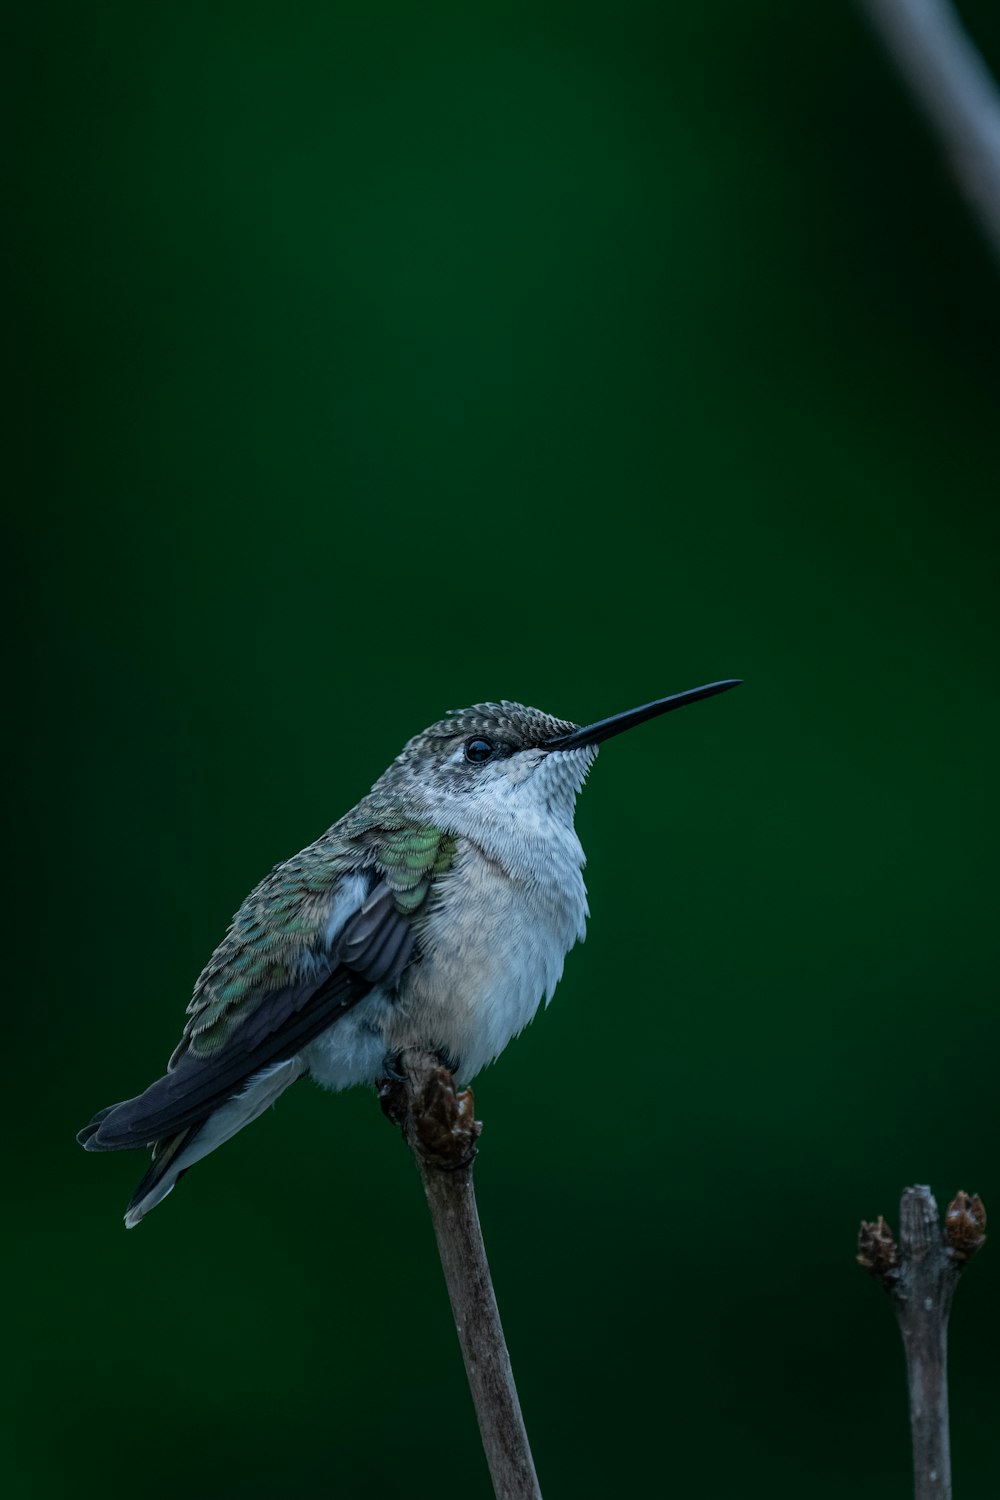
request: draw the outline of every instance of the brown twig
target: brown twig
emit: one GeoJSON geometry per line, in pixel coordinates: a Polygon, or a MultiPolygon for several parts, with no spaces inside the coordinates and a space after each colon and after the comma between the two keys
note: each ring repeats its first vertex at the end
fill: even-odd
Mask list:
{"type": "Polygon", "coordinates": [[[905,1189],[900,1206],[900,1234],[898,1246],[884,1218],[860,1224],[857,1260],[878,1279],[891,1295],[902,1333],[907,1361],[916,1500],[951,1500],[951,1480],[947,1378],[947,1328],[952,1299],[965,1262],[985,1241],[986,1214],[981,1199],[959,1191],[947,1210],[943,1227],[939,1221],[937,1205],[928,1186],[916,1186],[905,1189]]]}
{"type": "Polygon", "coordinates": [[[399,1126],[416,1159],[430,1211],[483,1444],[497,1500],[542,1500],[494,1293],[475,1200],[472,1171],[481,1126],[475,1119],[472,1090],[457,1093],[453,1074],[431,1053],[411,1048],[398,1060],[399,1080],[382,1080],[378,1092],[385,1115],[399,1126]]]}
{"type": "Polygon", "coordinates": [[[1000,258],[1000,93],[993,77],[948,0],[858,0],[895,65],[945,149],[956,178],[998,262],[1000,258]]]}

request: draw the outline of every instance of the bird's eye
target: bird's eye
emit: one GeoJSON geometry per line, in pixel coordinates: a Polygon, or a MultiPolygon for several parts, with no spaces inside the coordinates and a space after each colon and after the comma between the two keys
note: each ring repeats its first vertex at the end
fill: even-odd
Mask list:
{"type": "Polygon", "coordinates": [[[465,746],[465,755],[468,762],[481,763],[486,761],[494,754],[495,746],[488,740],[476,737],[469,740],[465,746]]]}

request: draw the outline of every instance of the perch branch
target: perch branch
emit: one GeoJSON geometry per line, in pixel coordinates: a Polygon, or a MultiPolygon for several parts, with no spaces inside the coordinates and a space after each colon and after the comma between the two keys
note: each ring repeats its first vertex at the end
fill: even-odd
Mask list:
{"type": "Polygon", "coordinates": [[[948,0],[858,0],[898,70],[942,144],[960,188],[1000,264],[1000,92],[990,72],[948,0]]]}
{"type": "Polygon", "coordinates": [[[981,1200],[959,1191],[947,1210],[943,1227],[939,1221],[937,1205],[928,1186],[915,1186],[904,1190],[900,1208],[900,1236],[898,1246],[884,1218],[860,1226],[857,1260],[878,1279],[892,1297],[906,1351],[916,1500],[952,1500],[947,1379],[947,1327],[952,1300],[965,1262],[985,1241],[986,1214],[981,1200]]]}
{"type": "Polygon", "coordinates": [[[474,1101],[470,1089],[457,1094],[453,1074],[431,1053],[411,1048],[398,1060],[400,1079],[381,1081],[378,1095],[385,1115],[398,1125],[417,1162],[429,1208],[483,1444],[497,1500],[542,1500],[497,1306],[476,1205],[472,1171],[481,1126],[474,1118],[474,1101]]]}

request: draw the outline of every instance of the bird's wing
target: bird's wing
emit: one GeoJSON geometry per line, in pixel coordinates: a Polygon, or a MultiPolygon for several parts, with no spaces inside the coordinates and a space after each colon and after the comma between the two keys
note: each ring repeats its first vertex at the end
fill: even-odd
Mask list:
{"type": "Polygon", "coordinates": [[[139,1146],[202,1121],[253,1074],[293,1056],[377,986],[395,984],[413,955],[421,913],[435,878],[451,865],[455,840],[431,825],[397,824],[367,827],[349,842],[329,835],[278,868],[240,906],[228,934],[197,981],[185,1032],[165,1075],[139,1096],[100,1114],[79,1136],[91,1151],[139,1146]]]}

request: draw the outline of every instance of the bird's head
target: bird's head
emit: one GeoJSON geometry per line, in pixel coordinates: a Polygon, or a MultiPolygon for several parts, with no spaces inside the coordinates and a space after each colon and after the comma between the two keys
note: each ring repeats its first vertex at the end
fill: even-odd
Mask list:
{"type": "Polygon", "coordinates": [[[522,817],[533,809],[556,814],[565,807],[571,817],[575,798],[602,742],[649,719],[737,686],[739,680],[729,679],[677,694],[581,727],[532,707],[506,701],[480,704],[448,715],[410,740],[372,791],[404,790],[451,825],[463,825],[473,808],[498,815],[522,817]]]}

